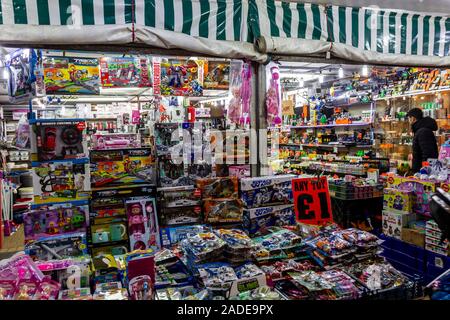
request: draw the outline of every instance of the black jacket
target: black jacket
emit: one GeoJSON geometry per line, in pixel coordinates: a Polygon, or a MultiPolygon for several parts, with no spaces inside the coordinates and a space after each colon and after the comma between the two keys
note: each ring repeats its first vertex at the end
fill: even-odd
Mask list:
{"type": "Polygon", "coordinates": [[[414,134],[413,143],[413,154],[412,169],[414,173],[419,172],[422,166],[422,162],[428,159],[438,159],[438,150],[436,138],[433,131],[435,131],[438,129],[437,122],[433,118],[425,117],[415,122],[412,126],[412,129],[414,134]]]}

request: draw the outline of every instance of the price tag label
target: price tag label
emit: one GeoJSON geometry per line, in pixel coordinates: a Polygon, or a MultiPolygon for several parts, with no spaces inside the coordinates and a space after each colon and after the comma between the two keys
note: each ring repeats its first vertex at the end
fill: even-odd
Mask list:
{"type": "Polygon", "coordinates": [[[320,177],[319,179],[315,178],[301,178],[292,180],[292,187],[294,199],[294,207],[296,215],[296,220],[299,222],[314,225],[324,225],[333,221],[331,209],[331,203],[327,178],[325,177],[320,177]]]}

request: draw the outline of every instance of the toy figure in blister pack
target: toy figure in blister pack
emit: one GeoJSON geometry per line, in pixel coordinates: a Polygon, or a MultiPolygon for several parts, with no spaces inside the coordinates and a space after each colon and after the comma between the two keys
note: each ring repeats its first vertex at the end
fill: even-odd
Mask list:
{"type": "Polygon", "coordinates": [[[242,101],[242,109],[241,116],[239,120],[240,124],[246,125],[250,123],[250,111],[251,89],[251,79],[252,75],[251,64],[248,62],[244,62],[242,70],[242,84],[240,94],[242,101]]]}
{"type": "Polygon", "coordinates": [[[152,279],[147,275],[143,275],[134,278],[130,280],[129,285],[129,289],[130,295],[133,300],[152,300],[153,298],[152,279]]]}

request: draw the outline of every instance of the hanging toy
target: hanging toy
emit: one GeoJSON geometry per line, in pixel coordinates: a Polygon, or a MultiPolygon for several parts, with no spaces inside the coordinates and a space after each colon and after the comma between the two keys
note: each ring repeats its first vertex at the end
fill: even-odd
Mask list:
{"type": "Polygon", "coordinates": [[[250,110],[251,88],[251,78],[252,76],[250,63],[244,63],[242,69],[242,83],[241,87],[240,94],[242,101],[242,111],[241,116],[239,122],[244,125],[250,124],[250,110]]]}
{"type": "Polygon", "coordinates": [[[277,125],[281,124],[280,112],[280,108],[279,81],[278,83],[279,77],[279,72],[278,67],[270,67],[271,78],[268,90],[266,94],[266,101],[267,115],[268,125],[277,125]]]}
{"type": "Polygon", "coordinates": [[[240,120],[241,112],[241,94],[240,96],[241,89],[238,87],[233,87],[232,89],[231,87],[232,97],[229,104],[228,110],[228,114],[227,116],[229,120],[233,123],[238,124],[240,120]]]}

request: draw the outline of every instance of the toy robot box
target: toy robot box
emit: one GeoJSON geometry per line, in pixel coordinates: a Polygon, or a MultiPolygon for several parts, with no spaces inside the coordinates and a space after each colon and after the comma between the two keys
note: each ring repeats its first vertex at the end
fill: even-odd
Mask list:
{"type": "Polygon", "coordinates": [[[416,220],[416,215],[411,213],[398,212],[398,211],[395,212],[387,210],[383,210],[382,215],[382,230],[385,235],[399,239],[401,239],[402,235],[402,229],[408,225],[412,221],[416,220]]]}
{"type": "Polygon", "coordinates": [[[279,176],[268,177],[246,178],[241,179],[241,198],[246,208],[254,208],[272,205],[293,203],[292,186],[292,180],[297,176],[293,175],[281,175],[279,176]]]}

